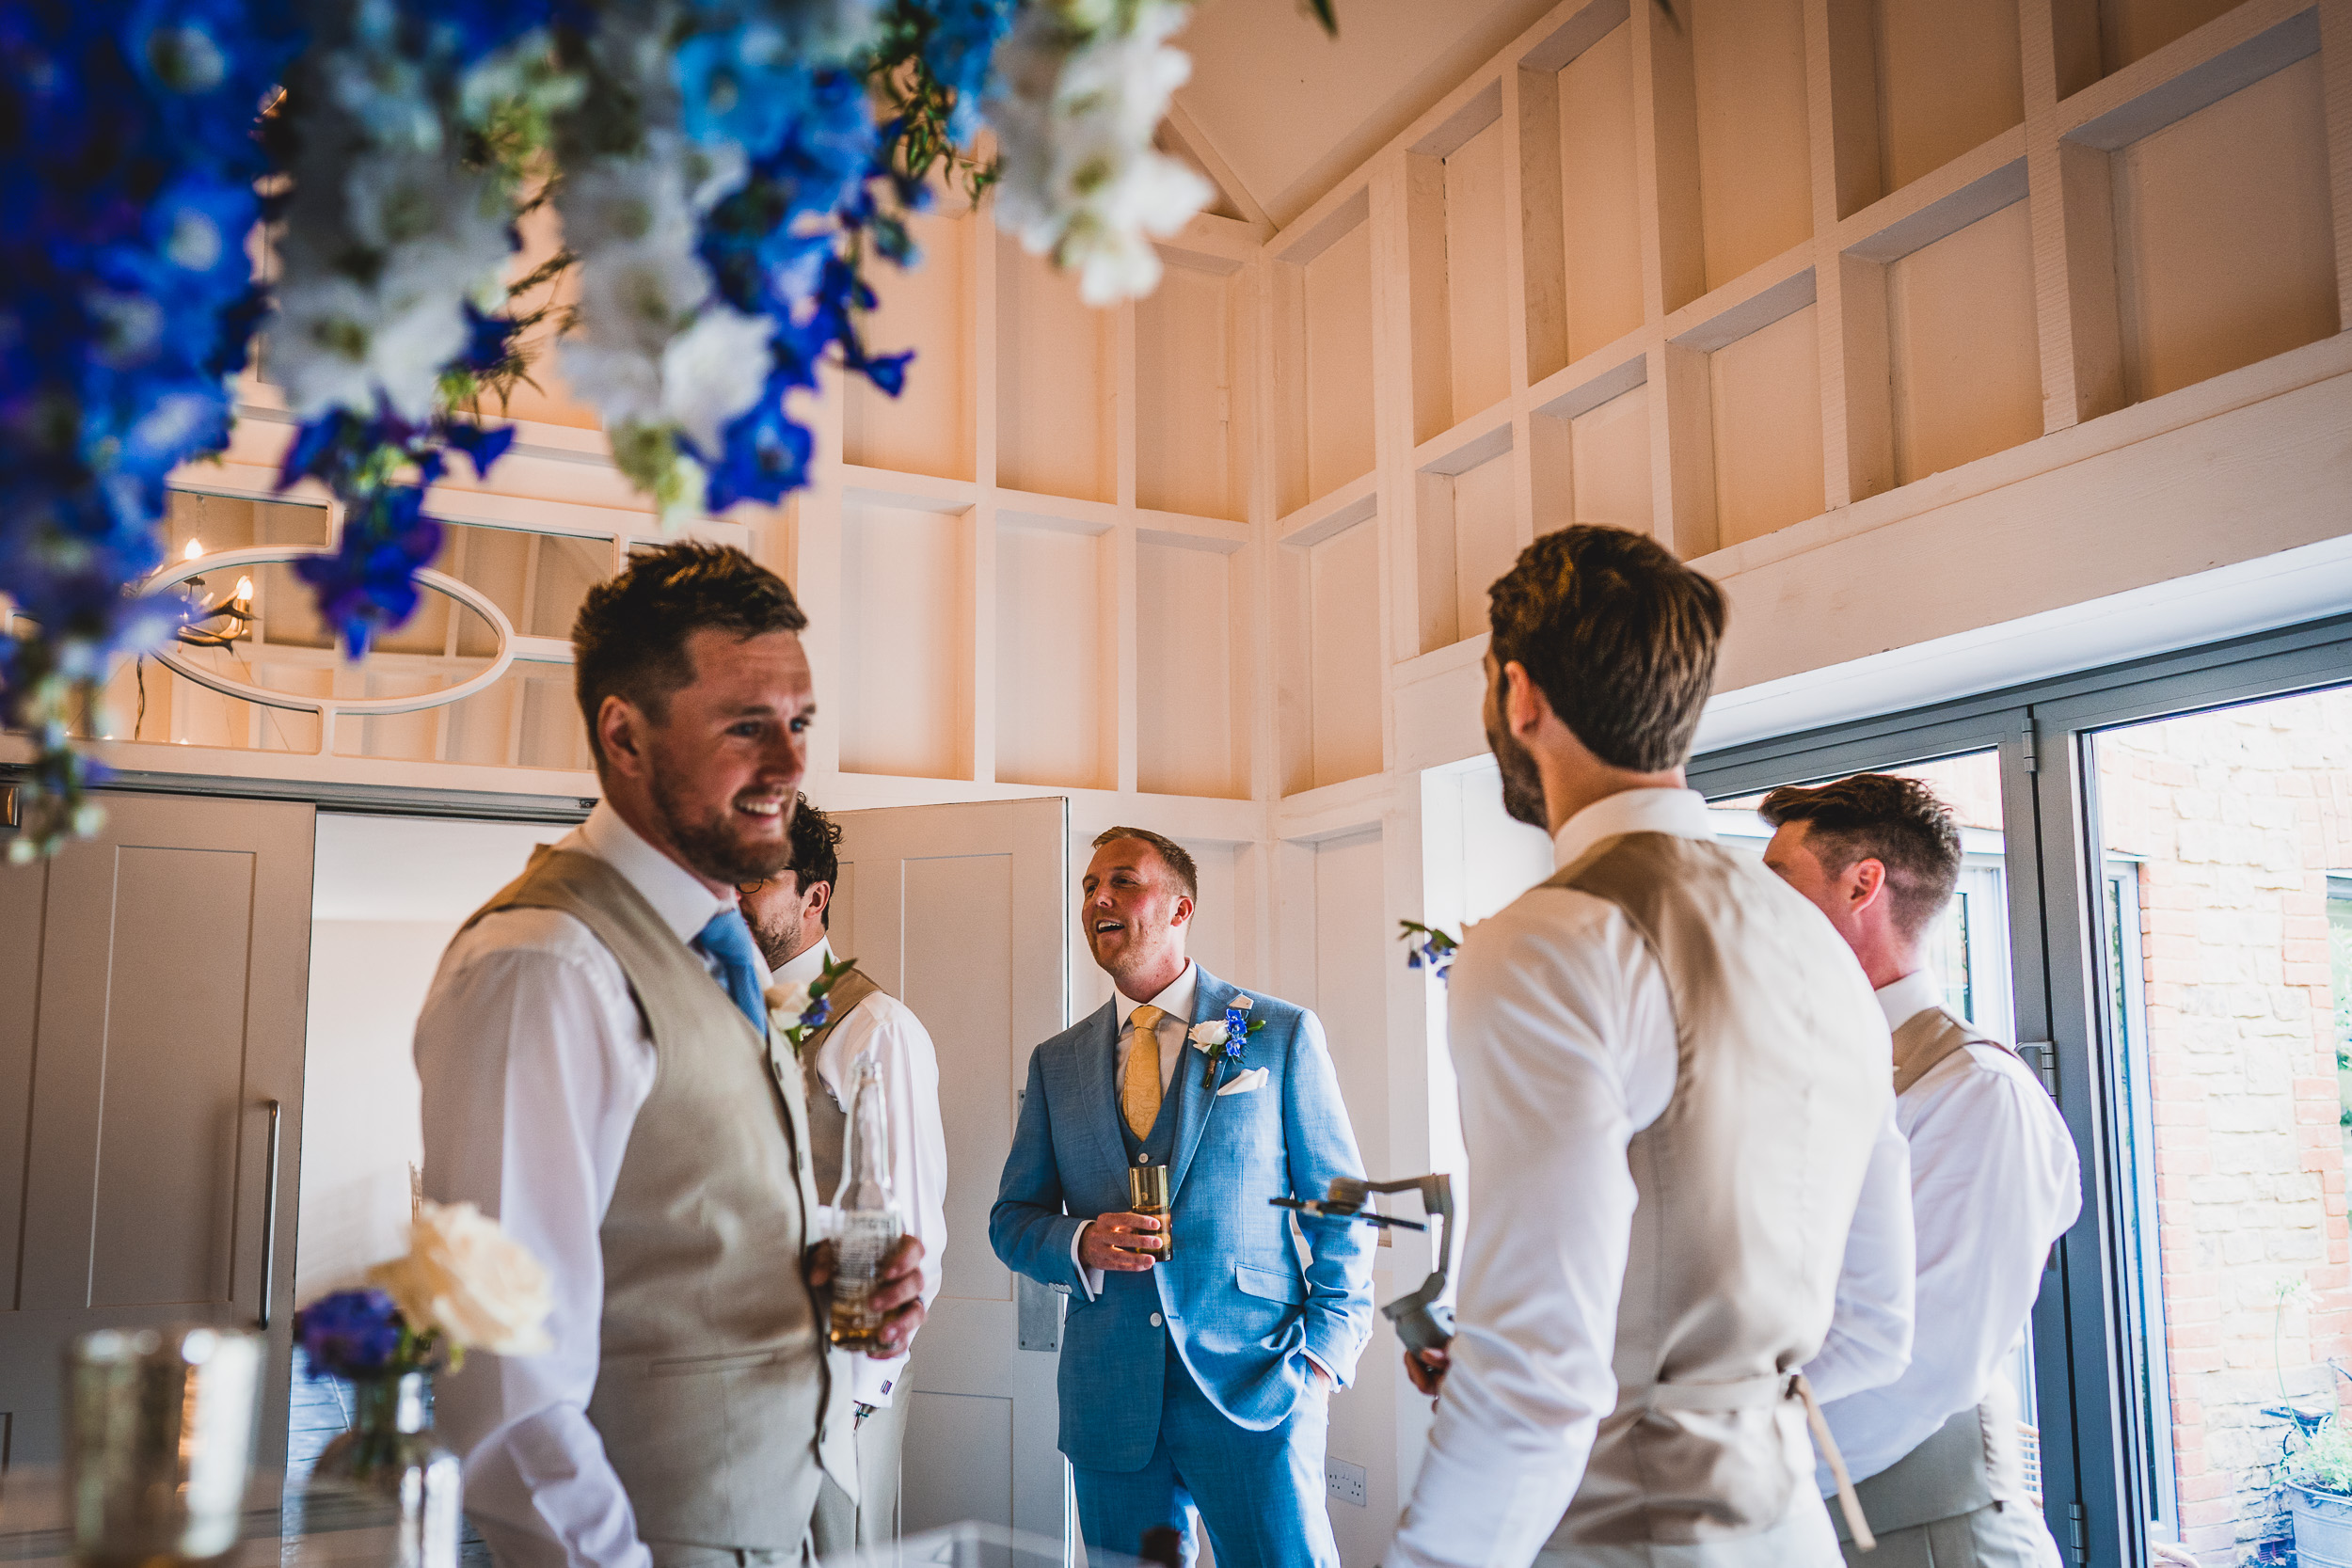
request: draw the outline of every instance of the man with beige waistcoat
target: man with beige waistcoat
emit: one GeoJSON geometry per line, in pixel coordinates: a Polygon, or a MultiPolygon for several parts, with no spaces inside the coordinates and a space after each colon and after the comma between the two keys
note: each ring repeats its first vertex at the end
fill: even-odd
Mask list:
{"type": "Polygon", "coordinates": [[[1891,775],[1862,774],[1817,788],[1785,787],[1768,794],[1759,812],[1775,830],[1765,863],[1824,911],[1860,960],[1892,1030],[1898,1124],[1909,1143],[1917,1249],[1916,1346],[1911,1367],[1893,1384],[1834,1402],[1825,1412],[1878,1541],[1871,1568],[2058,1568],[2059,1554],[2026,1479],[2016,1395],[2010,1370],[2054,1244],[2080,1213],[2078,1157],[2066,1125],[2034,1074],[2007,1045],[1948,1010],[1922,948],[1949,906],[1963,866],[1963,838],[1949,810],[1921,783],[1891,775]]]}
{"type": "MultiPolygon", "coordinates": [[[[578,692],[605,796],[586,820],[474,914],[447,949],[416,1028],[429,1196],[474,1201],[548,1267],[553,1350],[526,1358],[478,1358],[438,1389],[438,1427],[465,1455],[467,1509],[503,1568],[734,1568],[804,1562],[821,1476],[853,1488],[848,1357],[827,1348],[825,1291],[832,1253],[815,1243],[816,1199],[801,1076],[772,1044],[762,992],[768,978],[734,890],[780,867],[814,708],[800,609],[784,582],[737,550],[681,544],[648,555],[587,594],[573,631],[578,692]]],[[[889,1312],[883,1349],[893,1352],[920,1324],[919,1245],[910,1237],[886,1261],[875,1301],[889,1312]]]]}
{"type": "Polygon", "coordinates": [[[1386,1567],[1838,1568],[1838,1545],[1813,1481],[1817,1401],[1892,1380],[1909,1354],[1913,1268],[1905,1150],[1891,1117],[1887,1032],[1860,973],[1826,920],[1765,869],[1714,844],[1705,801],[1684,786],[1683,766],[1710,682],[1725,613],[1718,588],[1640,533],[1581,526],[1538,538],[1491,591],[1486,722],[1511,816],[1551,832],[1559,873],[1468,934],[1451,975],[1449,1029],[1471,1181],[1454,1339],[1447,1352],[1406,1360],[1415,1384],[1440,1396],[1426,1454],[1386,1567]]]}
{"type": "MultiPolygon", "coordinates": [[[[902,1001],[885,991],[862,970],[852,966],[832,982],[827,1020],[800,1041],[799,1059],[808,1114],[818,1198],[830,1206],[842,1177],[850,1098],[860,1059],[875,1061],[887,1112],[892,1193],[907,1232],[924,1243],[921,1298],[927,1308],[942,1286],[946,1232],[945,1199],[947,1162],[935,1048],[926,1026],[902,1001]]],[[[769,879],[740,885],[741,906],[777,986],[788,993],[816,982],[839,958],[829,939],[842,829],[803,795],[796,803],[790,829],[790,863],[769,879]]],[[[898,1535],[900,1473],[911,1392],[904,1386],[910,1345],[892,1359],[859,1357],[852,1370],[858,1481],[854,1494],[828,1479],[821,1488],[812,1530],[819,1557],[886,1543],[898,1535]]]]}

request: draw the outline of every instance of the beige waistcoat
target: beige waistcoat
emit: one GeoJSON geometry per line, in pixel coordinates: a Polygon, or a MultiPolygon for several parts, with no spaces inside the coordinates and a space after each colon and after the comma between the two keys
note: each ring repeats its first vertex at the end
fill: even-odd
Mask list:
{"type": "MultiPolygon", "coordinates": [[[[2026,1480],[2022,1436],[2014,1390],[2006,1375],[1997,1375],[1981,1404],[1957,1413],[1919,1446],[1885,1470],[1855,1484],[1864,1513],[1873,1530],[1884,1534],[1973,1513],[1994,1502],[2032,1506],[2026,1480]]],[[[1942,1062],[1973,1043],[2010,1050],[1942,1008],[1929,1008],[1914,1016],[1894,1033],[1894,1086],[1898,1096],[1907,1092],[1942,1062]]],[[[1842,1520],[1837,1522],[1841,1540],[1847,1536],[1842,1520]]]]}
{"type": "Polygon", "coordinates": [[[799,1072],[772,1058],[767,1042],[625,877],[594,856],[541,847],[525,874],[470,918],[518,906],[558,910],[580,921],[618,959],[656,1050],[656,1081],[633,1125],[599,1236],[605,1276],[598,1376],[587,1413],[629,1498],[640,1537],[650,1542],[791,1552],[802,1547],[824,1470],[855,1496],[846,1356],[828,1349],[821,1301],[804,1281],[805,1222],[817,1208],[799,1072]]]}
{"type": "MultiPolygon", "coordinates": [[[[882,989],[854,967],[836,980],[826,995],[832,1006],[827,1022],[801,1041],[799,1055],[809,1130],[809,1148],[815,1188],[819,1201],[830,1203],[837,1191],[847,1142],[848,1106],[835,1099],[818,1069],[818,1053],[825,1041],[856,1006],[882,989]]],[[[854,1091],[853,1070],[843,1089],[854,1091]]]]}
{"type": "Polygon", "coordinates": [[[1583,1479],[1549,1544],[1555,1552],[1622,1545],[1724,1544],[1777,1527],[1813,1482],[1814,1458],[1793,1374],[1820,1349],[1831,1322],[1844,1246],[1872,1148],[1888,1114],[1887,1034],[1836,934],[1762,865],[1708,842],[1659,833],[1628,833],[1599,843],[1546,884],[1581,891],[1616,904],[1661,962],[1677,1029],[1677,1078],[1666,1111],[1631,1139],[1627,1155],[1638,1194],[1613,1351],[1618,1403],[1601,1421],[1583,1479]]]}

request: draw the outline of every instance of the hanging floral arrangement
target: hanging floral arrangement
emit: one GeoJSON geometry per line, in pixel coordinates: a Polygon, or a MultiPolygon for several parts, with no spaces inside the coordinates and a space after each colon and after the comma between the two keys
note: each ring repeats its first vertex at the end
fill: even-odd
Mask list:
{"type": "Polygon", "coordinates": [[[174,635],[184,601],[135,591],[159,563],[167,474],[227,445],[235,379],[254,348],[297,420],[281,483],[319,480],[342,504],[335,549],[296,565],[351,657],[408,617],[442,538],[425,497],[454,459],[486,474],[513,438],[491,416],[551,338],[554,365],[600,415],[615,465],[672,525],[745,501],[772,502],[806,483],[813,442],[802,404],[828,362],[896,396],[914,353],[866,341],[873,267],[917,262],[907,221],[944,182],[977,196],[995,183],[997,220],[1033,251],[1076,270],[1090,304],[1150,292],[1160,268],[1148,236],[1175,233],[1212,195],[1199,176],[1151,144],[1189,61],[1168,43],[1191,9],[1179,0],[16,0],[0,15],[0,722],[37,739],[13,859],[47,852],[95,823],[93,766],[76,751],[116,662],[174,635]],[[562,250],[518,278],[519,223],[548,204],[562,223],[562,250]]]}

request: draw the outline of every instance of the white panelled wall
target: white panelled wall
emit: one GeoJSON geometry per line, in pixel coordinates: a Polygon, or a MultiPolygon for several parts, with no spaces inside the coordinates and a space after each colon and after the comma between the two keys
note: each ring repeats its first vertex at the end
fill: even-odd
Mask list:
{"type": "MultiPolygon", "coordinates": [[[[1475,919],[1545,870],[1544,845],[1499,824],[1478,718],[1486,585],[1534,533],[1581,520],[1647,528],[1725,583],[1734,624],[1704,740],[1719,744],[2340,609],[2352,598],[2352,341],[2340,332],[2352,275],[2352,0],[1563,0],[1282,227],[1204,215],[1172,244],[1158,294],[1105,312],[953,202],[918,224],[923,269],[884,280],[869,342],[920,350],[900,400],[859,388],[817,403],[818,483],[786,508],[729,521],[803,595],[823,713],[807,792],[829,809],[1050,793],[1071,797],[1073,866],[1104,826],[1149,825],[1192,845],[1204,869],[1196,951],[1212,969],[1320,1009],[1371,1170],[1406,1176],[1458,1158],[1431,992],[1391,941],[1397,918],[1475,919]]],[[[561,388],[524,403],[521,442],[487,487],[453,482],[434,500],[453,522],[582,540],[610,560],[649,526],[561,388]]],[[[594,779],[424,737],[326,756],[204,732],[101,748],[129,770],[586,799],[594,779]]],[[[1369,1506],[1332,1505],[1347,1562],[1372,1562],[1413,1472],[1426,1421],[1384,1329],[1334,1414],[1332,1453],[1368,1468],[1369,1506]]],[[[189,491],[262,497],[287,428],[258,385],[228,463],[182,476],[189,491]]],[[[1426,1252],[1409,1240],[1378,1254],[1382,1298],[1419,1282],[1426,1252]]],[[[1107,994],[1073,932],[1073,1014],[1107,994]]],[[[1204,59],[1203,73],[1260,72],[1279,92],[1278,63],[1204,59]]],[[[512,758],[577,757],[563,745],[516,743],[512,758]]]]}

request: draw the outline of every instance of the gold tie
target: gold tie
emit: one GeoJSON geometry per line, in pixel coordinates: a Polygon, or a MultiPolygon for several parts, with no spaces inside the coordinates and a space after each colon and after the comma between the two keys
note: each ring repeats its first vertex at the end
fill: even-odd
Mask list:
{"type": "Polygon", "coordinates": [[[1120,1102],[1125,1122],[1138,1139],[1147,1137],[1159,1114],[1163,1096],[1159,1069],[1156,1024],[1167,1013],[1154,1006],[1145,1005],[1136,1008],[1131,1016],[1133,1030],[1130,1050],[1121,1081],[1120,1102]]]}

